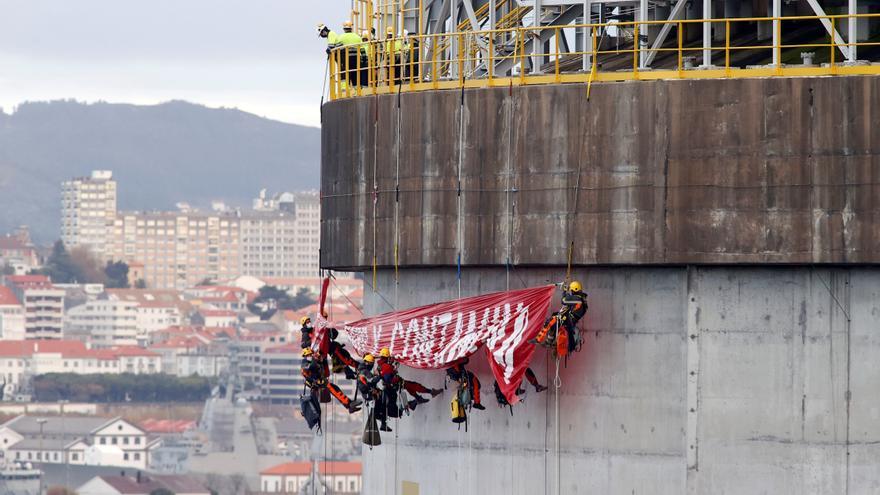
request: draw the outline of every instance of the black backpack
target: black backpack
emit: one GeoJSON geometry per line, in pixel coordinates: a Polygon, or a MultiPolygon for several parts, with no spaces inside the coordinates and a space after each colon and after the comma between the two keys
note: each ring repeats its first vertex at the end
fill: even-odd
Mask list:
{"type": "Polygon", "coordinates": [[[301,395],[300,399],[301,411],[303,417],[306,421],[309,429],[313,429],[317,426],[317,433],[321,434],[321,413],[320,404],[316,395],[312,393],[301,395]]]}

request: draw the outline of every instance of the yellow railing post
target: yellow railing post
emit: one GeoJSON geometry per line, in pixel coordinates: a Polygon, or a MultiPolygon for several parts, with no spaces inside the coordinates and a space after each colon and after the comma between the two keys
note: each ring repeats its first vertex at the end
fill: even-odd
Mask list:
{"type": "Polygon", "coordinates": [[[329,79],[328,83],[329,87],[329,97],[331,101],[337,99],[336,86],[336,74],[335,57],[332,51],[328,57],[328,61],[329,67],[328,69],[329,79]]]}
{"type": "Polygon", "coordinates": [[[464,85],[465,70],[463,54],[465,51],[462,37],[462,33],[458,33],[456,37],[457,37],[457,52],[456,57],[458,62],[459,82],[460,87],[464,85]]]}
{"type": "Polygon", "coordinates": [[[438,89],[437,72],[437,63],[438,41],[438,37],[435,37],[432,46],[432,81],[433,89],[438,89]]]}
{"type": "Polygon", "coordinates": [[[782,72],[782,17],[773,19],[777,20],[776,24],[776,39],[778,40],[778,44],[774,48],[776,51],[778,63],[777,64],[776,69],[777,74],[781,74],[782,72]]]}
{"type": "Polygon", "coordinates": [[[640,23],[636,22],[634,26],[633,51],[633,68],[634,78],[638,80],[638,75],[639,67],[638,69],[639,55],[639,33],[640,23]]]}
{"type": "Polygon", "coordinates": [[[836,18],[832,17],[830,18],[831,24],[830,37],[831,53],[830,62],[830,66],[832,74],[836,74],[836,42],[834,34],[836,31],[835,23],[836,25],[836,18]]]}
{"type": "Polygon", "coordinates": [[[488,59],[487,68],[488,84],[490,87],[494,86],[494,32],[490,31],[490,35],[488,41],[488,59]]]}
{"type": "Polygon", "coordinates": [[[725,21],[725,73],[728,78],[731,74],[730,59],[730,21],[729,19],[725,21]]]}
{"type": "Polygon", "coordinates": [[[680,20],[677,23],[677,49],[678,67],[679,77],[683,77],[683,24],[680,20]]]}
{"type": "Polygon", "coordinates": [[[525,71],[526,67],[524,61],[525,63],[525,39],[524,41],[525,34],[522,29],[517,29],[517,42],[520,46],[520,83],[524,85],[525,83],[525,71]]]}
{"type": "Polygon", "coordinates": [[[559,36],[559,29],[557,26],[554,30],[555,59],[555,81],[558,83],[560,80],[560,65],[559,36]]]}

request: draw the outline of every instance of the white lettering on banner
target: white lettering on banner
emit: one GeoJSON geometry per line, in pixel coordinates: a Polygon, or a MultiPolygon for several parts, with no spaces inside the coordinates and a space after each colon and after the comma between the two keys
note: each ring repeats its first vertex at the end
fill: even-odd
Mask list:
{"type": "Polygon", "coordinates": [[[529,318],[529,313],[528,308],[519,302],[516,312],[516,318],[514,322],[514,330],[510,336],[492,353],[495,360],[499,365],[504,367],[504,375],[505,383],[510,383],[510,378],[515,368],[514,354],[519,345],[522,340],[523,335],[528,326],[529,318]]]}
{"type": "Polygon", "coordinates": [[[485,345],[493,374],[510,403],[516,403],[516,387],[522,379],[535,348],[526,344],[527,339],[536,335],[547,312],[555,289],[552,285],[477,296],[384,314],[364,319],[345,326],[355,350],[362,355],[368,352],[375,353],[387,346],[395,358],[403,365],[426,369],[443,368],[478,351],[485,345]]]}

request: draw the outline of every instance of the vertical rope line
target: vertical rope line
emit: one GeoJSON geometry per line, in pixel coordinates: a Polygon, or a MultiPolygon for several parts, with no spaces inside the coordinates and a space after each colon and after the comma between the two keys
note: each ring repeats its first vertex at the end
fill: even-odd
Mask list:
{"type": "Polygon", "coordinates": [[[561,488],[560,484],[561,480],[560,457],[560,426],[559,419],[559,393],[561,386],[561,380],[559,374],[560,359],[557,356],[555,368],[555,377],[554,381],[555,389],[554,397],[555,405],[555,429],[556,467],[556,494],[559,495],[561,492],[561,488]]]}
{"type": "Polygon", "coordinates": [[[372,286],[373,292],[377,292],[377,209],[378,195],[377,172],[378,136],[379,108],[378,109],[379,102],[378,95],[374,99],[374,122],[373,145],[374,149],[373,160],[373,191],[372,195],[373,207],[373,246],[372,269],[372,286]]]}
{"type": "Polygon", "coordinates": [[[462,174],[464,147],[464,87],[462,87],[460,95],[459,126],[459,149],[457,179],[457,210],[458,215],[457,230],[458,243],[457,264],[457,274],[458,298],[462,298],[461,289],[462,267],[463,237],[463,229],[462,220],[463,214],[462,191],[462,174]]]}
{"type": "Polygon", "coordinates": [[[507,107],[508,119],[508,135],[506,163],[507,172],[506,185],[506,205],[507,227],[506,252],[506,290],[510,291],[510,273],[511,261],[512,239],[512,223],[511,200],[512,160],[513,132],[513,110],[512,87],[512,81],[508,89],[508,103],[507,107]]]}
{"type": "MultiPolygon", "coordinates": [[[[396,311],[399,306],[399,272],[398,268],[399,260],[398,256],[399,246],[399,196],[400,154],[401,132],[401,85],[398,86],[397,103],[396,134],[396,144],[395,197],[395,228],[394,276],[395,280],[394,285],[394,310],[396,311]]],[[[399,417],[395,420],[394,443],[394,494],[398,494],[399,482],[399,458],[398,454],[399,446],[399,417]]]]}

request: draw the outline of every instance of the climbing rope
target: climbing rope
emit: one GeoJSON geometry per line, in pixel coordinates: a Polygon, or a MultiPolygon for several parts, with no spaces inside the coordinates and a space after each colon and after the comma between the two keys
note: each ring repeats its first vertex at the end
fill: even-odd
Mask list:
{"type": "Polygon", "coordinates": [[[377,95],[374,98],[374,121],[373,144],[374,151],[373,162],[373,191],[372,195],[373,209],[373,246],[372,269],[372,287],[374,292],[377,292],[377,223],[377,212],[378,194],[377,171],[378,137],[379,105],[379,99],[377,95]]]}
{"type": "Polygon", "coordinates": [[[557,356],[555,366],[554,390],[555,421],[554,419],[555,433],[556,463],[555,462],[556,472],[556,491],[557,495],[561,494],[561,488],[560,483],[561,479],[560,460],[560,436],[559,391],[562,385],[562,382],[559,371],[560,364],[560,360],[557,356]]]}
{"type": "Polygon", "coordinates": [[[462,191],[462,173],[464,150],[464,99],[465,95],[464,88],[462,86],[460,94],[459,123],[459,149],[457,175],[457,213],[458,217],[457,226],[457,242],[458,246],[457,261],[457,276],[458,298],[462,298],[461,291],[462,265],[463,239],[463,231],[462,218],[463,214],[462,191]]]}

